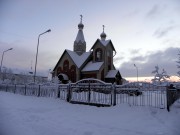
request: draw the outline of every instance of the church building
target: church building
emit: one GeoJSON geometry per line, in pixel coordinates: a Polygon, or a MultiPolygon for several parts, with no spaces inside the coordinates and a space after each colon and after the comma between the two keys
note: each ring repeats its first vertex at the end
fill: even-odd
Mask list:
{"type": "Polygon", "coordinates": [[[74,42],[73,49],[73,51],[65,49],[59,60],[55,66],[52,73],[53,77],[57,76],[60,80],[63,83],[67,83],[68,81],[75,82],[82,79],[87,78],[94,78],[102,80],[102,81],[114,83],[115,82],[118,84],[122,84],[122,78],[120,73],[119,70],[116,70],[114,65],[113,64],[113,58],[116,54],[116,51],[113,45],[111,40],[106,40],[106,35],[104,31],[104,24],[103,27],[103,31],[100,35],[100,39],[97,39],[94,44],[91,48],[90,51],[86,51],[86,42],[84,37],[83,30],[84,26],[82,22],[82,14],[81,16],[81,20],[79,24],[78,25],[78,31],[77,36],[74,42]]]}

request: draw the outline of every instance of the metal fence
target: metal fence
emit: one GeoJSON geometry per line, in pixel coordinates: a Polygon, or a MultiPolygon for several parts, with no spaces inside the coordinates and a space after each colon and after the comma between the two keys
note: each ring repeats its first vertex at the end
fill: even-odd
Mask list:
{"type": "Polygon", "coordinates": [[[123,85],[117,85],[109,83],[106,83],[96,79],[84,79],[75,83],[52,85],[46,86],[48,85],[12,85],[0,84],[0,91],[4,91],[22,95],[42,97],[52,97],[61,99],[72,103],[85,104],[100,106],[109,106],[126,103],[130,105],[131,106],[147,106],[159,108],[167,108],[169,112],[169,108],[174,102],[174,101],[180,98],[180,90],[178,93],[175,89],[172,92],[165,87],[163,86],[159,86],[147,83],[130,83],[123,85]]]}
{"type": "Polygon", "coordinates": [[[18,94],[29,96],[35,96],[40,97],[38,96],[45,97],[56,97],[58,87],[57,86],[53,86],[37,85],[14,85],[0,84],[0,91],[4,91],[13,93],[18,94]]]}
{"type": "Polygon", "coordinates": [[[130,105],[139,106],[150,106],[158,108],[166,108],[167,104],[166,91],[167,88],[165,86],[161,86],[155,85],[148,83],[139,83],[141,84],[135,83],[128,83],[130,84],[121,85],[117,85],[115,86],[116,96],[116,104],[126,103],[130,105]]]}

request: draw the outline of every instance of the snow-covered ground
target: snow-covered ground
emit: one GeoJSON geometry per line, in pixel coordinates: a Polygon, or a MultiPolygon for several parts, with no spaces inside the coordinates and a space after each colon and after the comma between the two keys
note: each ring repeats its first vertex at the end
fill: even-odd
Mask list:
{"type": "Polygon", "coordinates": [[[171,111],[169,112],[165,109],[154,108],[148,107],[129,106],[128,104],[122,104],[112,107],[97,107],[91,106],[70,104],[63,100],[52,98],[36,97],[28,96],[24,96],[12,93],[0,92],[0,135],[180,135],[180,102],[176,102],[171,108],[171,111]]]}

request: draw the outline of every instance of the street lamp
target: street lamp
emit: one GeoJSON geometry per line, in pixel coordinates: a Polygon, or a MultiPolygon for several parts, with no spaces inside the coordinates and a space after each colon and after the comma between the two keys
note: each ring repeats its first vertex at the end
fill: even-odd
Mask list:
{"type": "Polygon", "coordinates": [[[3,51],[1,62],[0,73],[1,73],[2,64],[4,55],[4,53],[13,49],[14,48],[9,48],[11,49],[6,49],[8,50],[3,51]]]}
{"type": "Polygon", "coordinates": [[[36,71],[37,62],[38,52],[39,42],[40,36],[48,32],[52,32],[51,31],[50,29],[46,31],[40,34],[39,34],[38,39],[37,50],[36,55],[35,68],[34,77],[34,81],[35,83],[36,71]]]}
{"type": "Polygon", "coordinates": [[[134,63],[134,67],[136,67],[137,73],[137,83],[138,81],[138,68],[134,63]]]}

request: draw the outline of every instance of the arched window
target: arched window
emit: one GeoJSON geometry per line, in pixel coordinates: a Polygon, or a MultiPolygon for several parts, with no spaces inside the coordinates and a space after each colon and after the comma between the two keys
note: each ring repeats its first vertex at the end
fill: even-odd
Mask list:
{"type": "Polygon", "coordinates": [[[70,69],[70,79],[72,82],[76,82],[76,68],[73,64],[70,69]]]}
{"type": "Polygon", "coordinates": [[[62,72],[62,68],[60,67],[58,67],[57,70],[57,75],[58,75],[62,72]]]}
{"type": "Polygon", "coordinates": [[[95,55],[95,61],[102,61],[102,54],[103,56],[102,52],[103,54],[102,49],[98,48],[97,50],[96,48],[95,55]]]}
{"type": "Polygon", "coordinates": [[[107,56],[110,57],[111,57],[111,51],[109,49],[107,52],[107,56]]]}
{"type": "Polygon", "coordinates": [[[63,69],[65,73],[67,73],[69,69],[69,61],[67,60],[65,60],[63,64],[63,69]]]}

